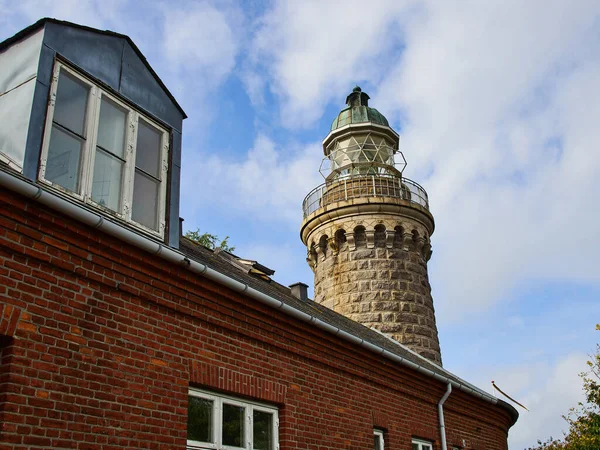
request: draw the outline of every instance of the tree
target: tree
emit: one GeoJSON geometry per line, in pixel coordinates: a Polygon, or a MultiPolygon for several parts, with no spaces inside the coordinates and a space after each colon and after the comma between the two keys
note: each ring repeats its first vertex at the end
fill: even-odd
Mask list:
{"type": "MultiPolygon", "coordinates": [[[[570,426],[562,440],[549,438],[546,442],[538,441],[538,446],[528,449],[529,450],[596,450],[600,449],[600,344],[597,344],[595,353],[590,358],[587,362],[589,370],[580,374],[583,381],[583,387],[585,395],[585,403],[580,402],[577,407],[571,408],[568,414],[564,418],[570,426]]],[[[595,329],[600,331],[600,324],[597,324],[595,329]]]]}
{"type": "Polygon", "coordinates": [[[221,241],[218,236],[213,234],[207,233],[200,234],[200,230],[198,229],[194,231],[188,231],[185,233],[185,237],[197,243],[213,250],[217,249],[224,250],[229,252],[233,252],[236,248],[234,246],[230,246],[228,242],[229,236],[227,236],[221,241]],[[217,244],[220,240],[220,242],[217,246],[217,244]]]}

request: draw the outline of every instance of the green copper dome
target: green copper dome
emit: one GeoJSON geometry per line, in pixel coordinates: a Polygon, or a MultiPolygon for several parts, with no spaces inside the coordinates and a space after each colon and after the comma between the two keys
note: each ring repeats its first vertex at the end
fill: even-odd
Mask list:
{"type": "Polygon", "coordinates": [[[331,128],[331,132],[346,125],[360,123],[365,123],[369,122],[375,124],[389,127],[388,120],[377,110],[368,106],[369,97],[366,93],[362,92],[360,87],[356,86],[346,100],[347,107],[340,112],[333,122],[331,128]]]}

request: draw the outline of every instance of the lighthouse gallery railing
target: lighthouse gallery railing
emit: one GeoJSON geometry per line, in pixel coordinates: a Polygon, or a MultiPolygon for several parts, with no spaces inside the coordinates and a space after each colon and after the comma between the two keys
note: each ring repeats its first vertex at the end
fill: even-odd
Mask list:
{"type": "Polygon", "coordinates": [[[305,198],[303,202],[303,210],[304,218],[320,208],[336,202],[357,198],[372,197],[388,197],[402,199],[429,209],[427,192],[417,183],[407,178],[380,174],[378,175],[352,175],[327,182],[313,189],[305,198]]]}

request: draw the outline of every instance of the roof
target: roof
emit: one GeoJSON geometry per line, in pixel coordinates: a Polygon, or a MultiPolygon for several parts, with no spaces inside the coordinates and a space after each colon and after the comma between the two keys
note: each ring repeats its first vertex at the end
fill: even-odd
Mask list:
{"type": "MultiPolygon", "coordinates": [[[[267,282],[262,278],[254,276],[249,272],[232,263],[227,259],[219,256],[219,252],[215,252],[182,236],[180,243],[180,250],[185,256],[209,267],[226,276],[279,300],[289,306],[370,343],[398,356],[410,361],[454,382],[471,387],[476,391],[484,392],[469,383],[381,333],[352,320],[322,305],[311,300],[302,300],[292,295],[289,288],[271,280],[267,282]]],[[[512,406],[499,399],[497,403],[507,409],[515,421],[519,414],[512,406]]],[[[489,397],[489,393],[484,393],[489,397]]]]}
{"type": "Polygon", "coordinates": [[[354,342],[378,354],[446,383],[452,383],[462,390],[501,406],[510,414],[513,425],[519,416],[517,410],[507,403],[492,396],[380,333],[365,327],[315,302],[294,297],[289,289],[275,282],[267,282],[263,278],[250,274],[248,268],[241,263],[232,264],[231,260],[221,258],[218,254],[182,236],[179,249],[175,249],[140,235],[135,231],[124,228],[101,215],[73,203],[44,189],[16,172],[3,170],[0,166],[0,185],[97,229],[167,261],[180,267],[183,265],[194,273],[204,276],[238,292],[246,292],[249,297],[299,319],[339,336],[347,341],[354,342]]]}
{"type": "Polygon", "coordinates": [[[13,44],[27,37],[43,27],[47,23],[52,23],[88,31],[93,32],[126,40],[133,50],[156,80],[157,82],[180,112],[182,113],[184,119],[188,117],[185,112],[146,59],[142,53],[132,40],[126,35],[108,30],[102,30],[52,18],[43,18],[28,27],[27,27],[10,37],[0,43],[0,52],[9,47],[13,44]]]}
{"type": "MultiPolygon", "coordinates": [[[[303,301],[292,295],[289,288],[274,281],[266,282],[240,269],[211,250],[182,236],[180,243],[180,251],[189,258],[206,265],[223,274],[277,299],[290,306],[347,332],[359,338],[366,340],[402,357],[412,361],[446,377],[448,372],[430,361],[416,354],[404,346],[390,339],[384,335],[346,317],[312,300],[303,301]]],[[[464,383],[464,380],[452,375],[457,382],[464,383]]]]}
{"type": "Polygon", "coordinates": [[[331,126],[331,132],[346,125],[360,123],[371,123],[389,127],[389,121],[377,110],[368,106],[368,101],[370,97],[362,91],[360,87],[356,86],[346,99],[346,103],[348,107],[343,109],[334,120],[331,126]]]}

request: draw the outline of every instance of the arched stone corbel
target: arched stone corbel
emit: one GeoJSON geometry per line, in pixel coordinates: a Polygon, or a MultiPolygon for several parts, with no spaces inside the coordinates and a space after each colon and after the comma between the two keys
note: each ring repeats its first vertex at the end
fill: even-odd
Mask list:
{"type": "Polygon", "coordinates": [[[431,252],[431,243],[429,239],[426,239],[424,244],[421,250],[421,254],[426,261],[428,258],[428,254],[432,253],[431,252]]]}
{"type": "Polygon", "coordinates": [[[317,259],[320,261],[324,261],[326,256],[325,249],[320,245],[316,245],[315,247],[315,251],[317,255],[317,259]]]}
{"type": "Polygon", "coordinates": [[[411,248],[411,247],[413,240],[413,236],[412,232],[406,231],[403,234],[403,249],[408,252],[411,248]]]}
{"type": "Polygon", "coordinates": [[[351,232],[347,233],[346,234],[346,241],[348,245],[348,249],[351,251],[352,251],[356,250],[355,235],[355,233],[351,232]]]}
{"type": "Polygon", "coordinates": [[[422,254],[422,251],[427,241],[426,241],[425,237],[421,236],[418,236],[416,239],[416,249],[419,254],[422,254]]]}
{"type": "Polygon", "coordinates": [[[336,254],[337,254],[339,250],[339,248],[337,240],[335,236],[330,238],[329,238],[327,242],[329,247],[335,255],[336,254]]]}
{"type": "Polygon", "coordinates": [[[307,257],[306,259],[308,264],[313,270],[316,269],[317,265],[317,256],[315,252],[316,251],[309,250],[307,253],[307,257]]]}
{"type": "Polygon", "coordinates": [[[375,244],[375,230],[367,230],[365,231],[366,239],[366,246],[371,249],[374,248],[375,244]]]}
{"type": "Polygon", "coordinates": [[[395,230],[390,230],[386,229],[385,233],[386,239],[386,246],[388,249],[392,249],[393,247],[395,236],[396,233],[395,230]]]}
{"type": "Polygon", "coordinates": [[[423,252],[424,250],[424,257],[426,262],[429,261],[432,255],[433,251],[431,245],[432,244],[427,243],[424,247],[423,252]]]}

